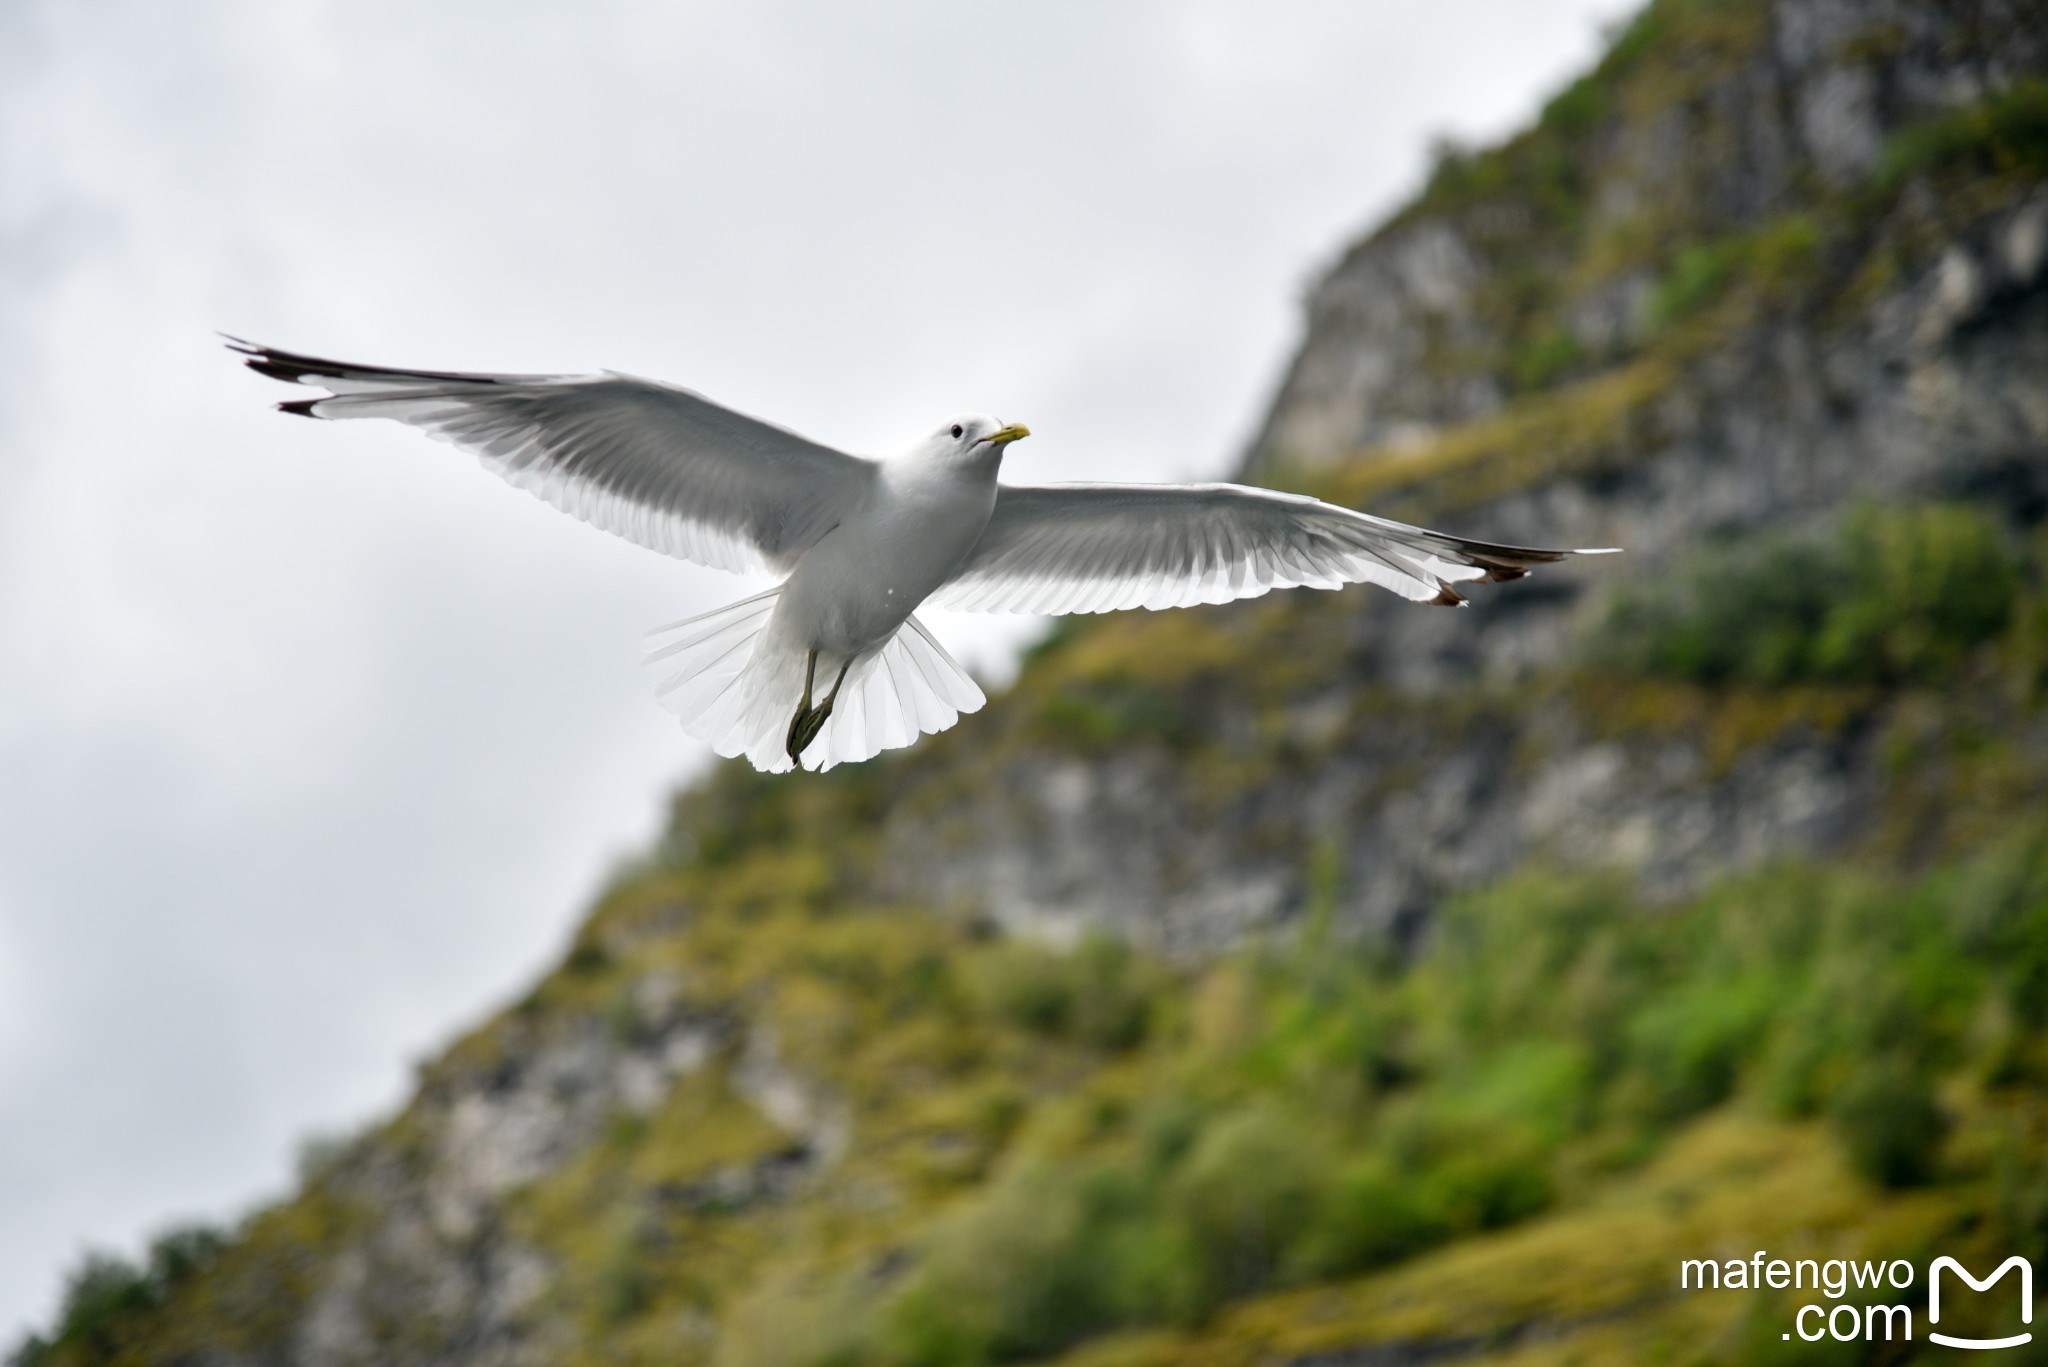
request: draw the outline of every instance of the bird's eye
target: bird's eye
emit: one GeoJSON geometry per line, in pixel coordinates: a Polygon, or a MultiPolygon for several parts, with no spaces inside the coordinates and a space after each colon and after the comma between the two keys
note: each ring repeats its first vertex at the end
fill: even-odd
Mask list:
{"type": "Polygon", "coordinates": [[[955,424],[951,428],[951,436],[956,439],[962,437],[964,433],[963,425],[955,424]]]}

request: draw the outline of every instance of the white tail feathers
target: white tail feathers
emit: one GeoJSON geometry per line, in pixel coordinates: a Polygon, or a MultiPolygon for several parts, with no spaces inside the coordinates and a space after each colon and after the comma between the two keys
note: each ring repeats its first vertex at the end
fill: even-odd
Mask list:
{"type": "MultiPolygon", "coordinates": [[[[759,769],[775,773],[793,768],[784,747],[802,693],[807,653],[767,632],[780,592],[779,587],[647,633],[645,661],[662,705],[679,716],[687,733],[707,742],[722,756],[745,756],[759,769]]],[[[802,755],[805,769],[820,769],[867,759],[883,750],[910,745],[921,734],[943,731],[987,701],[981,690],[914,616],[881,647],[856,658],[848,669],[829,720],[802,755]]],[[[820,662],[812,700],[821,702],[838,667],[820,662]]]]}

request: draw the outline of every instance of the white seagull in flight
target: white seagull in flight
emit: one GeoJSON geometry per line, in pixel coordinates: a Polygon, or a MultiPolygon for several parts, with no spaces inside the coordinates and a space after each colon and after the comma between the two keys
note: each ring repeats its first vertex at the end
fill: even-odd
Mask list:
{"type": "Polygon", "coordinates": [[[1006,449],[1029,429],[979,413],[951,417],[899,455],[877,461],[843,453],[667,384],[608,372],[581,376],[487,374],[395,369],[323,360],[229,338],[254,371],[328,392],[278,405],[283,411],[319,419],[392,418],[476,453],[489,470],[578,518],[651,549],[720,569],[781,574],[777,587],[648,634],[646,659],[660,699],[693,735],[768,772],[857,761],[945,729],[986,702],[983,693],[913,613],[922,605],[969,611],[1058,614],[1170,608],[1259,596],[1275,588],[1375,583],[1417,603],[1464,606],[1456,583],[1521,579],[1532,565],[1603,551],[1539,549],[1474,541],[1378,518],[1304,496],[1229,484],[1002,484],[997,480],[1006,449]]]}

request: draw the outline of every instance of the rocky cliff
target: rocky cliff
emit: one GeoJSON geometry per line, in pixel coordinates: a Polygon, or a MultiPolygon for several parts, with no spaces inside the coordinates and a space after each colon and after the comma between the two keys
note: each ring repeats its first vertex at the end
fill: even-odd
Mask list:
{"type": "Polygon", "coordinates": [[[1245,464],[1248,477],[1499,540],[1628,547],[1440,613],[1362,590],[1068,623],[983,716],[906,754],[829,775],[768,780],[731,767],[679,798],[666,842],[599,901],[571,957],[522,1003],[430,1064],[401,1116],[308,1161],[300,1195],[233,1230],[167,1236],[144,1266],[95,1261],[26,1363],[982,1362],[1075,1353],[1091,1362],[1400,1362],[1571,1351],[1584,1360],[1735,1360],[1778,1339],[1749,1309],[1669,1300],[1665,1253],[1768,1238],[1853,1250],[1876,1238],[2043,1238],[2048,914],[2038,812],[2048,785],[2048,622],[2038,526],[2048,512],[2048,7],[2033,0],[1656,0],[1528,130],[1498,148],[1446,151],[1419,198],[1340,257],[1310,295],[1305,338],[1245,464]]]}
{"type": "MultiPolygon", "coordinates": [[[[1628,547],[1626,563],[1583,564],[1493,593],[1474,614],[1420,614],[1366,594],[1212,618],[1242,648],[1300,654],[1310,681],[1269,718],[1224,682],[1177,723],[1206,753],[1277,753],[1261,723],[1282,728],[1297,763],[1218,806],[1175,747],[1121,747],[1107,764],[1033,741],[995,782],[979,767],[947,803],[949,822],[903,819],[893,829],[916,895],[981,903],[1005,923],[1110,923],[1169,948],[1218,946],[1303,906],[1305,856],[1320,838],[1342,847],[1340,918],[1370,929],[1410,924],[1449,889],[1492,878],[1528,857],[1634,867],[1669,892],[1779,852],[1837,847],[1870,829],[1870,726],[1798,724],[1717,764],[1709,725],[1639,728],[1606,727],[1607,704],[1541,683],[1575,657],[1613,579],[1653,580],[1705,542],[1821,520],[1858,500],[1986,498],[2026,525],[2048,510],[2048,200],[2036,161],[2048,29],[2025,7],[1783,3],[1653,7],[1623,34],[1598,70],[1555,97],[1536,127],[1496,150],[1446,153],[1423,196],[1344,255],[1310,294],[1306,334],[1243,473],[1495,539],[1628,547]],[[1994,126],[2033,127],[1998,152],[1974,143],[1994,126]]],[[[1086,696],[1190,626],[1130,623],[1126,657],[1062,686],[1086,696]]]]}

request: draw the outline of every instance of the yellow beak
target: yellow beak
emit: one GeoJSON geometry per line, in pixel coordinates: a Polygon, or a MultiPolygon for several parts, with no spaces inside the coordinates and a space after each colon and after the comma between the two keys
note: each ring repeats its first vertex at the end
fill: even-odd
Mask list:
{"type": "Polygon", "coordinates": [[[981,439],[982,442],[991,443],[1000,447],[1031,435],[1029,428],[1020,423],[1013,423],[981,439]]]}

